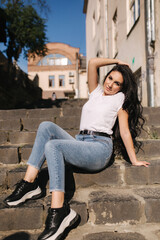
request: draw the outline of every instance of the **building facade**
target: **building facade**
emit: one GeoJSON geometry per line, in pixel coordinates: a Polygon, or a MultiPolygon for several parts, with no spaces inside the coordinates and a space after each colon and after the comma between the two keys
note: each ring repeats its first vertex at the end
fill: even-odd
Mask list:
{"type": "MultiPolygon", "coordinates": [[[[160,2],[157,0],[120,0],[122,1],[114,0],[84,0],[84,8],[83,10],[86,15],[86,34],[87,62],[92,57],[98,57],[117,58],[129,63],[131,68],[135,74],[138,84],[139,98],[142,102],[143,106],[160,106],[160,87],[159,83],[160,75],[159,63],[160,57],[160,24],[159,26],[160,15],[159,11],[160,7],[160,2]]],[[[100,76],[101,82],[110,67],[103,67],[100,72],[100,76]]]]}
{"type": "Polygon", "coordinates": [[[42,98],[45,99],[50,98],[53,100],[63,98],[87,98],[88,96],[86,70],[86,58],[79,53],[79,48],[75,48],[63,43],[48,43],[46,45],[48,49],[48,54],[44,57],[36,57],[35,59],[31,58],[28,59],[28,74],[31,79],[42,89],[42,98]]]}

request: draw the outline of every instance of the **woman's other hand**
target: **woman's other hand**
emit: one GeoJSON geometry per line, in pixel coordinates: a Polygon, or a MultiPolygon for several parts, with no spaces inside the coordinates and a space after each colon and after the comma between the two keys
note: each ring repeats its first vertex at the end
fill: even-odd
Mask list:
{"type": "Polygon", "coordinates": [[[134,166],[143,166],[147,167],[151,164],[149,162],[143,161],[136,161],[136,162],[131,164],[134,166]]]}

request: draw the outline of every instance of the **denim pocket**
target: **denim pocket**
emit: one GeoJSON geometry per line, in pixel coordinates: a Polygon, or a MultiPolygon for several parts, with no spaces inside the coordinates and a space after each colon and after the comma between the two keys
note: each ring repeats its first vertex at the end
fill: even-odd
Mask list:
{"type": "Polygon", "coordinates": [[[112,150],[113,148],[113,143],[112,139],[108,137],[100,136],[93,135],[94,139],[94,141],[96,141],[104,144],[108,146],[108,145],[111,146],[112,150]]]}

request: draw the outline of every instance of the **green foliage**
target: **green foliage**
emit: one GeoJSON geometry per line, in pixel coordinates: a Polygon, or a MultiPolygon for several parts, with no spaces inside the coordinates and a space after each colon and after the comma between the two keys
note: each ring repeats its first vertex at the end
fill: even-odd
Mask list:
{"type": "Polygon", "coordinates": [[[158,134],[155,129],[154,131],[153,129],[152,135],[151,133],[151,138],[154,139],[158,139],[158,134]]]}
{"type": "MultiPolygon", "coordinates": [[[[26,0],[22,1],[26,4],[34,5],[32,4],[36,5],[43,11],[47,10],[48,12],[49,8],[48,10],[47,0],[26,0]]],[[[21,0],[0,0],[0,4],[3,6],[5,4],[9,3],[9,2],[13,4],[14,3],[19,1],[21,0]]]]}
{"type": "Polygon", "coordinates": [[[6,33],[7,37],[6,48],[6,55],[7,53],[9,63],[11,63],[13,58],[17,61],[23,49],[24,55],[24,57],[27,58],[29,52],[33,58],[37,53],[37,55],[42,56],[46,55],[47,51],[45,44],[47,40],[45,32],[46,31],[45,20],[40,17],[37,13],[35,9],[30,5],[24,5],[24,2],[20,0],[15,0],[11,1],[7,1],[7,3],[4,8],[3,8],[5,12],[7,17],[6,20],[6,33]]]}

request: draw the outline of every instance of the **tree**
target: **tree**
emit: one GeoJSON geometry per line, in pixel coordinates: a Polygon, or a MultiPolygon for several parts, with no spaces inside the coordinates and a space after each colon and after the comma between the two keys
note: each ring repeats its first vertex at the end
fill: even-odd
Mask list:
{"type": "Polygon", "coordinates": [[[1,32],[0,37],[0,42],[6,43],[6,16],[4,11],[1,7],[0,10],[0,34],[1,32]]]}
{"type": "Polygon", "coordinates": [[[30,55],[30,56],[34,57],[35,55],[44,56],[46,55],[47,51],[46,45],[45,44],[47,40],[45,32],[46,31],[45,20],[40,17],[37,13],[35,9],[30,5],[24,5],[23,1],[19,0],[13,0],[11,4],[11,1],[7,1],[4,8],[2,9],[5,11],[6,17],[6,49],[5,51],[7,55],[9,64],[11,64],[13,59],[13,58],[17,61],[23,49],[24,55],[26,59],[29,51],[30,55]]]}
{"type": "MultiPolygon", "coordinates": [[[[32,5],[30,4],[34,5],[32,4],[37,4],[39,8],[43,11],[49,10],[47,3],[47,1],[45,0],[24,0],[23,3],[26,3],[32,5]]],[[[1,5],[3,6],[3,5],[8,3],[11,2],[12,4],[19,1],[20,0],[0,0],[1,5]]]]}

